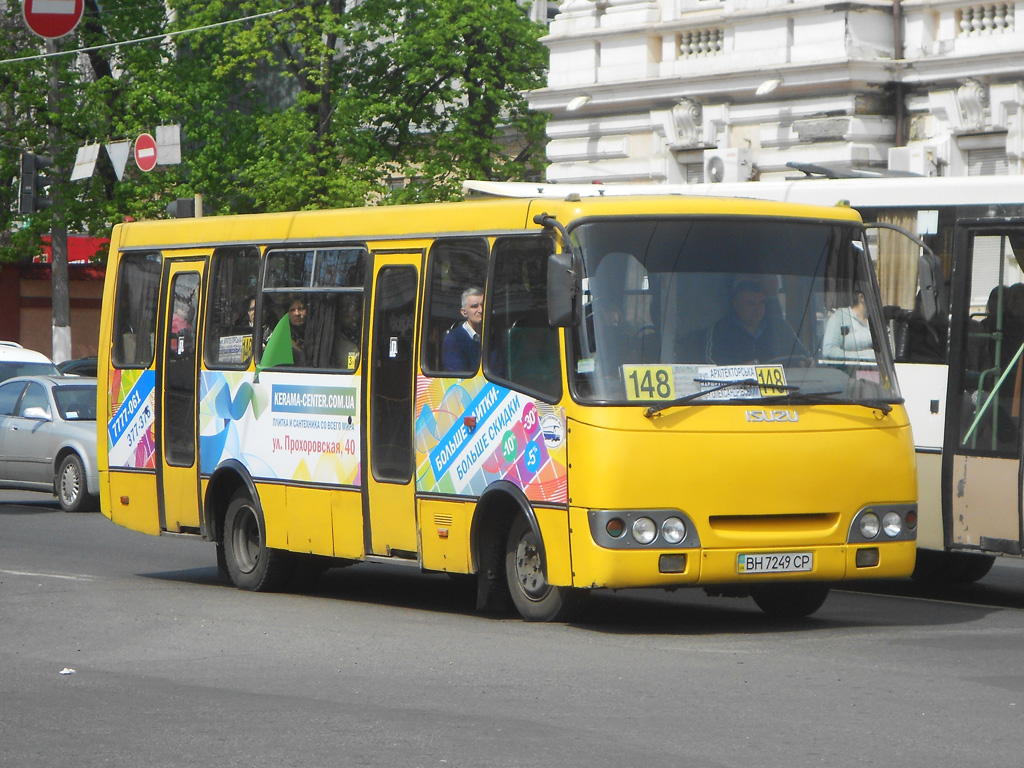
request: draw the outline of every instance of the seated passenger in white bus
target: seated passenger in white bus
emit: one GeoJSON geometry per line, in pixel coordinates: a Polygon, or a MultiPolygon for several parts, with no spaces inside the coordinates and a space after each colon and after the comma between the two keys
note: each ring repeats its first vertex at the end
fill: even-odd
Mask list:
{"type": "Polygon", "coordinates": [[[857,291],[854,295],[854,303],[849,307],[838,307],[826,323],[822,345],[822,357],[832,360],[875,360],[872,337],[868,322],[866,298],[863,292],[857,291]]]}

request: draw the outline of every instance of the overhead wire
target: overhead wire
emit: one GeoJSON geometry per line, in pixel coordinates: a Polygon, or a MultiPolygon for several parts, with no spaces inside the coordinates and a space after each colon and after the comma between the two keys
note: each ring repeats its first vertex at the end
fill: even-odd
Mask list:
{"type": "Polygon", "coordinates": [[[278,9],[276,10],[188,29],[168,32],[135,39],[63,51],[59,51],[20,57],[0,61],[0,65],[19,62],[45,59],[58,56],[78,54],[113,48],[164,39],[225,26],[273,16],[283,12],[288,9],[278,9]]]}

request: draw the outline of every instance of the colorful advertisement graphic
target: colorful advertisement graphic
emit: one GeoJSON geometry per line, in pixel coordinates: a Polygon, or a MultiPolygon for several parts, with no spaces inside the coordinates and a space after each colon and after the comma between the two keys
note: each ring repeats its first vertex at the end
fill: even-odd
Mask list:
{"type": "Polygon", "coordinates": [[[235,459],[241,462],[255,478],[291,480],[344,485],[359,485],[361,481],[359,401],[359,378],[353,375],[297,375],[263,371],[257,384],[251,372],[219,372],[203,371],[200,384],[200,468],[203,473],[209,474],[224,460],[235,459]]]}
{"type": "Polygon", "coordinates": [[[112,371],[108,401],[112,411],[107,414],[108,462],[110,468],[155,469],[154,421],[155,417],[155,372],[151,370],[116,370],[112,371]]]}
{"type": "Polygon", "coordinates": [[[420,376],[417,383],[416,447],[417,453],[417,491],[475,496],[480,494],[495,480],[508,480],[521,488],[531,500],[566,504],[567,496],[564,421],[556,408],[486,381],[482,376],[469,379],[442,379],[420,376]]]}

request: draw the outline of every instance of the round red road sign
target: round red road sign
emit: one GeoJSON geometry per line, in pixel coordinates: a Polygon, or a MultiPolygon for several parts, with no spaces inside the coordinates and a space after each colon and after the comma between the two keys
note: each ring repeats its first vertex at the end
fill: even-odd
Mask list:
{"type": "Polygon", "coordinates": [[[157,160],[157,147],[155,139],[151,134],[143,133],[136,140],[134,146],[134,154],[137,165],[144,172],[149,172],[155,167],[157,160]]]}
{"type": "Polygon", "coordinates": [[[58,38],[68,34],[75,29],[82,17],[84,8],[84,0],[23,0],[22,6],[23,16],[29,29],[38,35],[45,38],[58,38]]]}

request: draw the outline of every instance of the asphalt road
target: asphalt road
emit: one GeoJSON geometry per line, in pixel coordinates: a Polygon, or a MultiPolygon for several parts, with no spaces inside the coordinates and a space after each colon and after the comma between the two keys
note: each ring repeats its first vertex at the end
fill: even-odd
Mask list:
{"type": "Polygon", "coordinates": [[[66,515],[47,496],[0,492],[0,766],[147,766],[633,766],[790,768],[794,766],[1020,766],[1024,752],[1024,563],[1001,561],[984,581],[946,597],[906,583],[871,592],[836,591],[814,618],[790,623],[772,622],[747,599],[709,598],[699,591],[598,593],[578,624],[542,625],[474,613],[464,588],[442,576],[368,564],[329,572],[310,594],[249,594],[218,582],[212,545],[191,540],[149,537],[115,527],[98,514],[66,515]]]}

